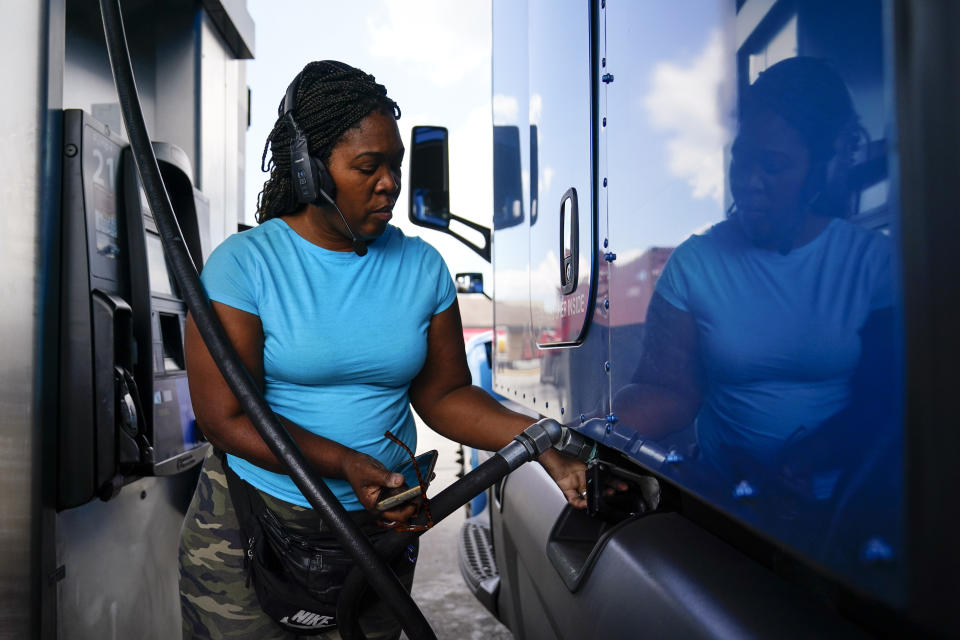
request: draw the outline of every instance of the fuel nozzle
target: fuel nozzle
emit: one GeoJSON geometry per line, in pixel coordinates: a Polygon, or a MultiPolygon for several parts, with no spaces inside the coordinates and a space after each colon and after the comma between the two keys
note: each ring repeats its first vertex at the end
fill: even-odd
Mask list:
{"type": "Polygon", "coordinates": [[[585,463],[591,462],[596,455],[597,449],[597,443],[594,441],[567,427],[563,427],[561,436],[559,442],[553,447],[562,453],[578,459],[585,463]]]}
{"type": "Polygon", "coordinates": [[[497,452],[507,461],[511,472],[522,464],[539,456],[560,440],[563,428],[556,420],[545,418],[529,426],[522,432],[514,437],[513,441],[497,452]]]}

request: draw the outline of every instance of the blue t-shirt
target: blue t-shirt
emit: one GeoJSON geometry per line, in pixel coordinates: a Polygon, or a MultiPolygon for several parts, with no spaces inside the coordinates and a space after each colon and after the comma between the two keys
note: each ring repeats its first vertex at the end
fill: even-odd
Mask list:
{"type": "MultiPolygon", "coordinates": [[[[366,256],[327,250],[302,238],[281,219],[272,219],[257,227],[227,238],[212,254],[203,268],[202,279],[210,299],[259,316],[264,332],[263,362],[265,379],[265,398],[274,411],[307,430],[377,458],[390,470],[409,458],[403,449],[383,436],[389,430],[415,451],[417,434],[408,399],[408,386],[424,365],[427,348],[427,330],[432,317],[449,307],[457,297],[453,281],[441,256],[432,246],[391,226],[370,246],[366,256]]],[[[293,504],[310,506],[288,476],[268,471],[232,454],[227,460],[237,475],[262,491],[293,504]]],[[[325,479],[330,488],[347,510],[363,509],[347,481],[336,479],[325,479]]]]}
{"type": "Polygon", "coordinates": [[[697,419],[698,440],[705,459],[715,462],[735,451],[772,464],[786,440],[811,432],[850,403],[851,378],[861,356],[860,331],[871,312],[893,305],[890,238],[834,218],[814,240],[785,254],[754,247],[730,221],[719,222],[703,235],[692,236],[674,250],[655,289],[672,306],[692,314],[698,328],[701,361],[705,375],[704,401],[697,419]]]}

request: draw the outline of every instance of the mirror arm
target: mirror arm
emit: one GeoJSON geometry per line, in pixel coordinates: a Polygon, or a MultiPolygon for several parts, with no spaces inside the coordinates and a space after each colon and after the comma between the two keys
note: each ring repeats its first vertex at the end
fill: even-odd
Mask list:
{"type": "Polygon", "coordinates": [[[456,215],[451,212],[449,218],[463,224],[472,229],[480,233],[484,239],[484,246],[480,247],[448,228],[444,230],[470,248],[483,258],[486,262],[491,263],[491,231],[489,228],[472,221],[456,215]]]}

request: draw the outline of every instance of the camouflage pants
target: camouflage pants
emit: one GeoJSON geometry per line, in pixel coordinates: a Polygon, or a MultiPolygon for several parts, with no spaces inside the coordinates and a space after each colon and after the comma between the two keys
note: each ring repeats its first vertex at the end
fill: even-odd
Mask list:
{"type": "MultiPolygon", "coordinates": [[[[242,539],[226,483],[226,476],[217,456],[208,455],[182,528],[179,554],[183,639],[237,640],[278,640],[299,637],[286,632],[261,610],[253,585],[248,580],[243,564],[242,539]]],[[[377,601],[362,609],[360,624],[367,638],[399,638],[400,628],[386,607],[377,601]]],[[[261,493],[268,507],[280,516],[289,529],[304,531],[322,531],[324,527],[312,510],[293,505],[261,493]]],[[[412,585],[417,549],[412,549],[393,565],[401,582],[409,591],[412,585]]],[[[373,531],[373,516],[358,511],[355,518],[363,529],[373,531]]],[[[338,640],[340,636],[335,629],[312,637],[328,640],[338,640]]]]}

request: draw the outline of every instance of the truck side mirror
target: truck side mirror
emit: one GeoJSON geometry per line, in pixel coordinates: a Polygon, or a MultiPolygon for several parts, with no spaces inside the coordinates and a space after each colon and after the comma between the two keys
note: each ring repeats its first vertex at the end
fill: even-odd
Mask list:
{"type": "Polygon", "coordinates": [[[483,281],[483,277],[481,273],[457,273],[455,277],[457,293],[484,293],[483,281]]]}
{"type": "Polygon", "coordinates": [[[491,296],[484,291],[483,276],[481,273],[473,272],[467,273],[457,273],[455,277],[456,287],[458,294],[471,294],[478,293],[491,300],[491,296]]]}
{"type": "Polygon", "coordinates": [[[459,240],[487,261],[491,261],[490,229],[451,213],[449,205],[449,186],[448,133],[446,128],[434,126],[414,126],[411,134],[409,219],[417,225],[445,232],[459,240]],[[450,221],[455,221],[479,233],[483,240],[483,246],[475,244],[450,228],[450,221]]]}
{"type": "Polygon", "coordinates": [[[441,230],[448,230],[450,221],[448,175],[448,133],[446,128],[430,126],[416,126],[412,129],[410,196],[409,215],[411,220],[420,225],[441,230]]]}

